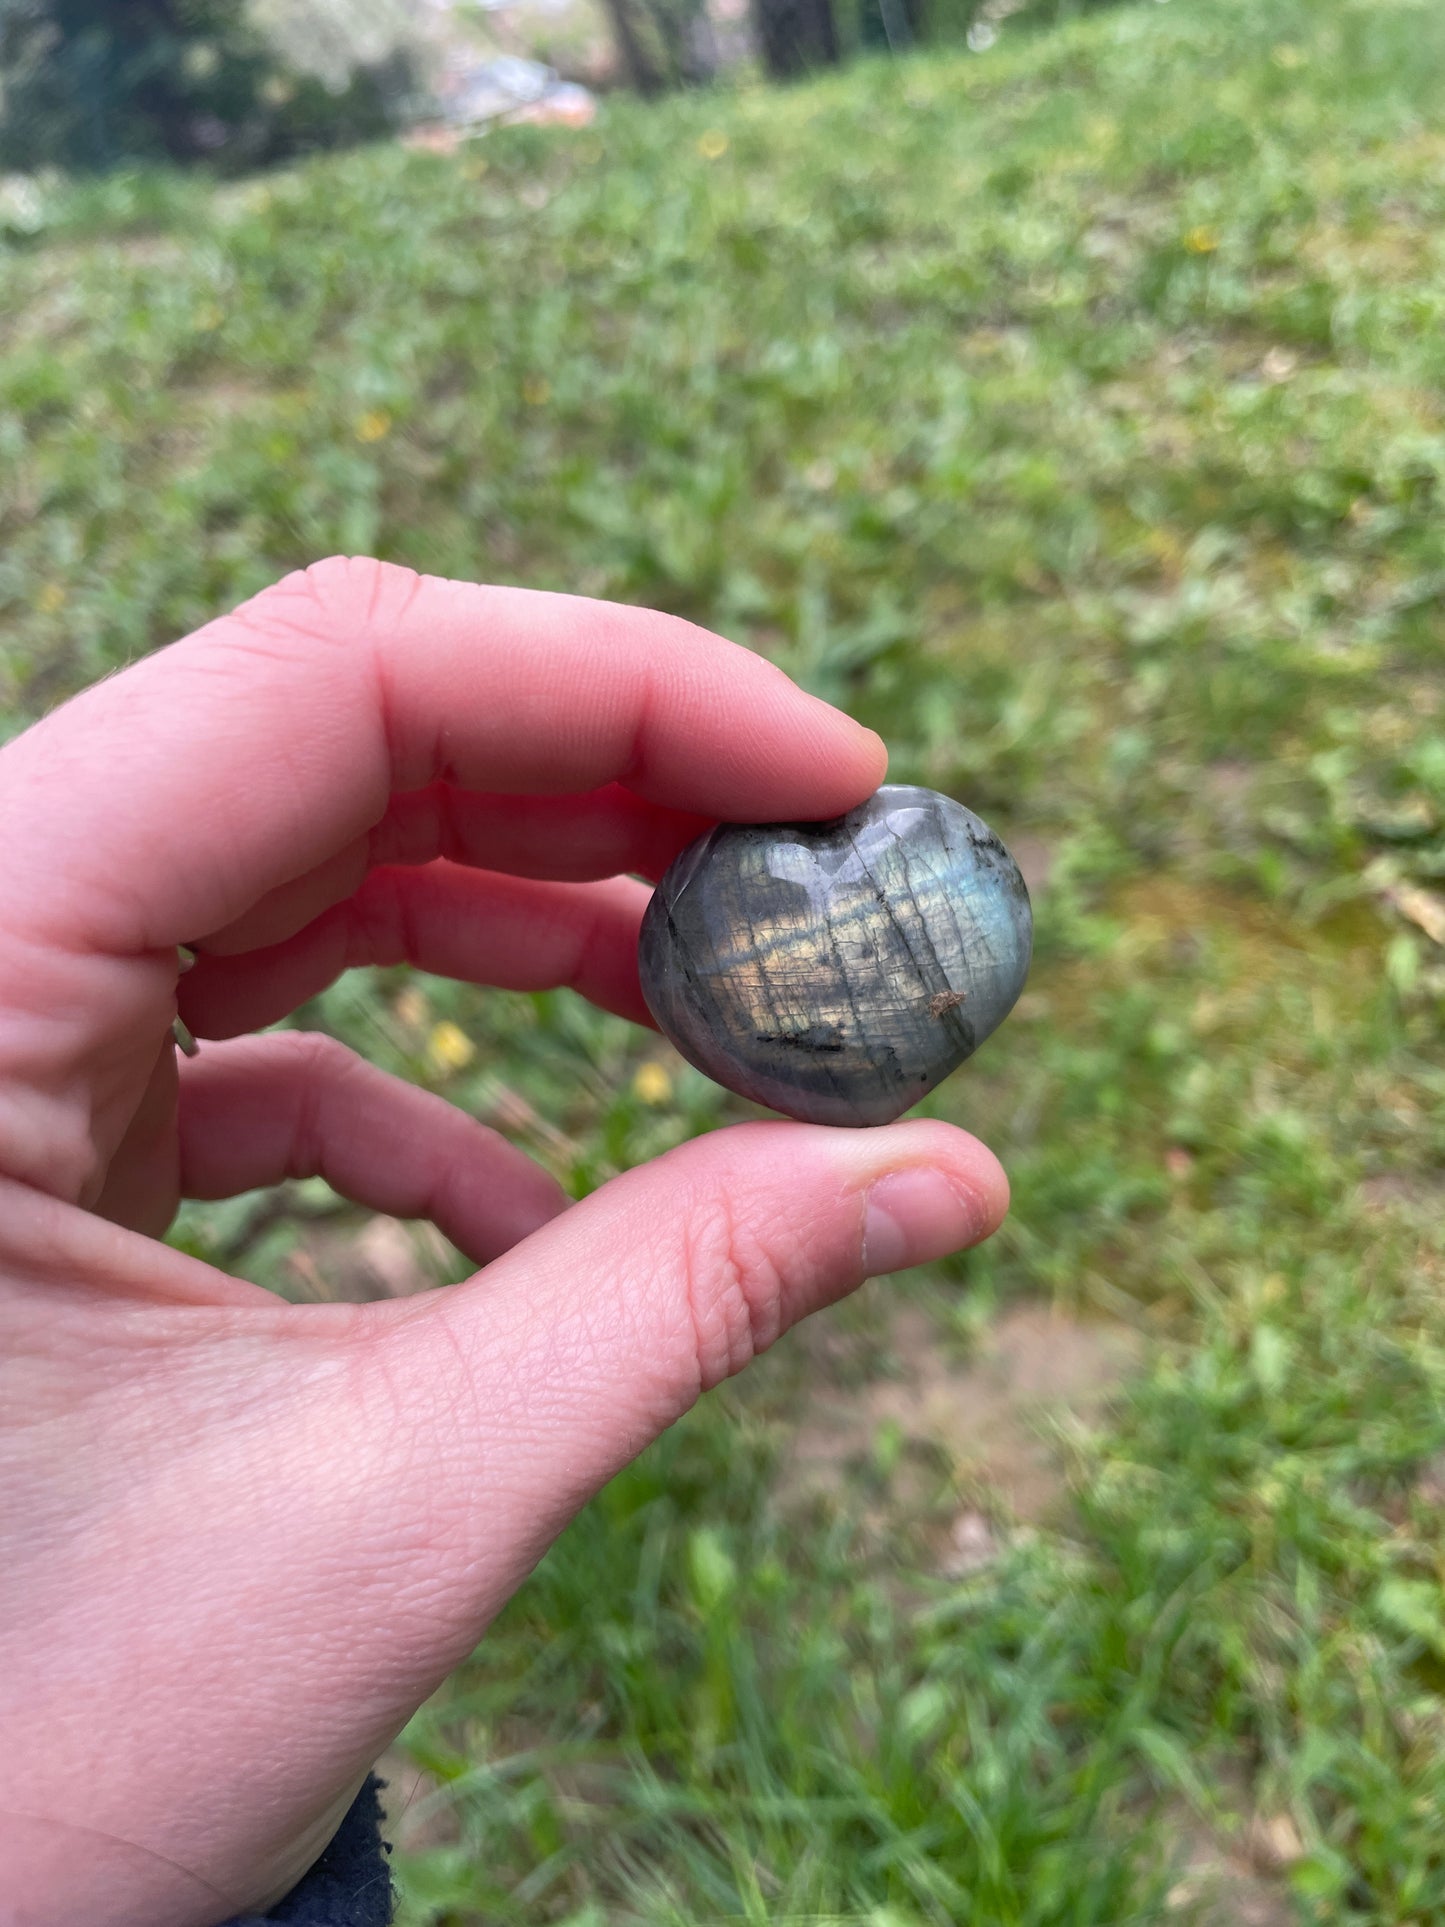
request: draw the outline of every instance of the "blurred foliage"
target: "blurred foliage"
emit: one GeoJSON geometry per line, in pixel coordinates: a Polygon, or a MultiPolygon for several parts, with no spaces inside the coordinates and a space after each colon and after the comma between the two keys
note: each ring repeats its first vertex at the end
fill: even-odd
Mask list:
{"type": "MultiPolygon", "coordinates": [[[[803,1333],[702,1407],[600,1497],[406,1739],[430,1776],[403,1870],[407,1927],[722,1919],[1098,1925],[1208,1917],[1186,1865],[1202,1834],[1255,1871],[1274,1920],[1382,1924],[1443,1919],[1445,1287],[1445,944],[1445,418],[1445,15],[1401,0],[1203,0],[1110,11],[971,55],[873,62],[807,87],[610,106],[590,131],[510,130],[451,160],[379,149],[222,189],[163,172],[48,188],[12,232],[0,319],[0,670],[11,727],[307,559],[366,549],[427,569],[656,603],[733,634],[887,734],[895,776],[951,790],[1051,868],[1038,900],[1038,966],[1016,1018],[927,1107],[987,1136],[1011,1171],[1014,1213],[988,1248],[815,1320],[860,1377],[903,1371],[889,1319],[900,1299],[932,1319],[940,1353],[963,1357],[1016,1295],[1138,1327],[1148,1358],[1107,1425],[1061,1442],[1073,1504],[1016,1529],[988,1474],[862,1435],[832,1489],[801,1506],[783,1474],[811,1393],[844,1385],[835,1350],[803,1333]],[[965,1503],[994,1520],[997,1552],[970,1574],[941,1569],[939,1538],[965,1503]]],[[[577,1191],[745,1109],[642,1036],[559,993],[513,998],[389,971],[347,978],[298,1015],[503,1125],[577,1191]]],[[[328,1289],[353,1222],[316,1186],[186,1211],[178,1238],[285,1291],[328,1289]]]]}
{"type": "Polygon", "coordinates": [[[245,9],[231,0],[0,0],[0,166],[31,170],[48,166],[95,170],[146,160],[209,161],[233,171],[297,153],[376,137],[390,126],[410,79],[403,55],[351,72],[340,85],[330,86],[314,75],[286,70],[245,9]]]}

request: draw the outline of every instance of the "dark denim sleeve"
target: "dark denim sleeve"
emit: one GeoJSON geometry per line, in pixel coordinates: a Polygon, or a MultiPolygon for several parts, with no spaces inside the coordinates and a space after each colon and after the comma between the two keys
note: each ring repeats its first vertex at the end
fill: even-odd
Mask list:
{"type": "Polygon", "coordinates": [[[385,1857],[391,1849],[381,1839],[380,1782],[370,1775],[327,1849],[295,1888],[264,1916],[246,1915],[225,1923],[225,1927],[312,1927],[388,1927],[393,1917],[393,1890],[385,1857]]]}

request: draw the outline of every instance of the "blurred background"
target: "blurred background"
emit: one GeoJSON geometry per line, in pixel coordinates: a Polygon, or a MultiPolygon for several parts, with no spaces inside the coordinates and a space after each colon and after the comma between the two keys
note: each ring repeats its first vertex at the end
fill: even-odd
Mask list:
{"type": "MultiPolygon", "coordinates": [[[[671,609],[741,640],[887,735],[894,778],[938,786],[986,815],[1018,852],[1036,897],[1038,961],[1014,1019],[926,1105],[994,1143],[1014,1180],[1014,1214],[986,1250],[866,1291],[789,1338],[606,1489],[387,1761],[405,1926],[809,1921],[894,1927],[1445,1921],[1445,1051],[1445,483],[1445,10],[1431,0],[1153,0],[1107,7],[974,0],[0,0],[0,705],[10,734],[79,687],[324,553],[364,550],[440,573],[596,594],[671,609]]],[[[507,996],[385,971],[348,978],[297,1016],[498,1123],[579,1193],[745,1110],[662,1045],[561,995],[507,996]]],[[[455,1253],[422,1228],[360,1218],[317,1183],[184,1212],[176,1241],[296,1299],[408,1293],[459,1274],[455,1253]]]]}

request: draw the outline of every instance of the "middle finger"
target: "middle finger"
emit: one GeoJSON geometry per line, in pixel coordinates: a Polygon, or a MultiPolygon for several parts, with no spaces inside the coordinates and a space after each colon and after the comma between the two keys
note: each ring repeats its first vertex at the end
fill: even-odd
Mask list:
{"type": "Polygon", "coordinates": [[[646,885],[626,877],[576,883],[524,879],[441,861],[418,868],[382,867],[372,871],[359,890],[280,943],[232,956],[202,953],[178,985],[179,1016],[197,1037],[226,1038],[279,1021],[352,967],[404,963],[458,980],[509,989],[573,988],[597,1006],[651,1027],[638,976],[636,940],[650,893],[646,885]]]}
{"type": "Polygon", "coordinates": [[[354,895],[374,868],[385,865],[423,866],[437,859],[521,877],[580,882],[634,872],[655,879],[682,848],[709,827],[711,819],[647,802],[617,783],[588,793],[551,796],[492,795],[435,783],[422,790],[394,794],[380,822],[320,864],[270,891],[230,924],[197,940],[207,956],[227,956],[275,945],[294,935],[328,909],[354,895]]]}

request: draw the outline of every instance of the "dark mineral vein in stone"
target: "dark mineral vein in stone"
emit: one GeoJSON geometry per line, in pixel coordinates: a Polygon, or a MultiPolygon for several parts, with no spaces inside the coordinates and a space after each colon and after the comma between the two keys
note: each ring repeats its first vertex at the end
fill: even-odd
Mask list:
{"type": "Polygon", "coordinates": [[[921,787],[887,786],[846,816],[829,823],[719,826],[680,854],[661,881],[644,918],[639,951],[643,990],[658,1024],[687,1059],[722,1084],[768,1107],[807,1121],[864,1126],[893,1120],[965,1060],[1006,1017],[1024,986],[1031,954],[1032,921],[1027,889],[1008,850],[982,820],[957,802],[921,787]]]}

